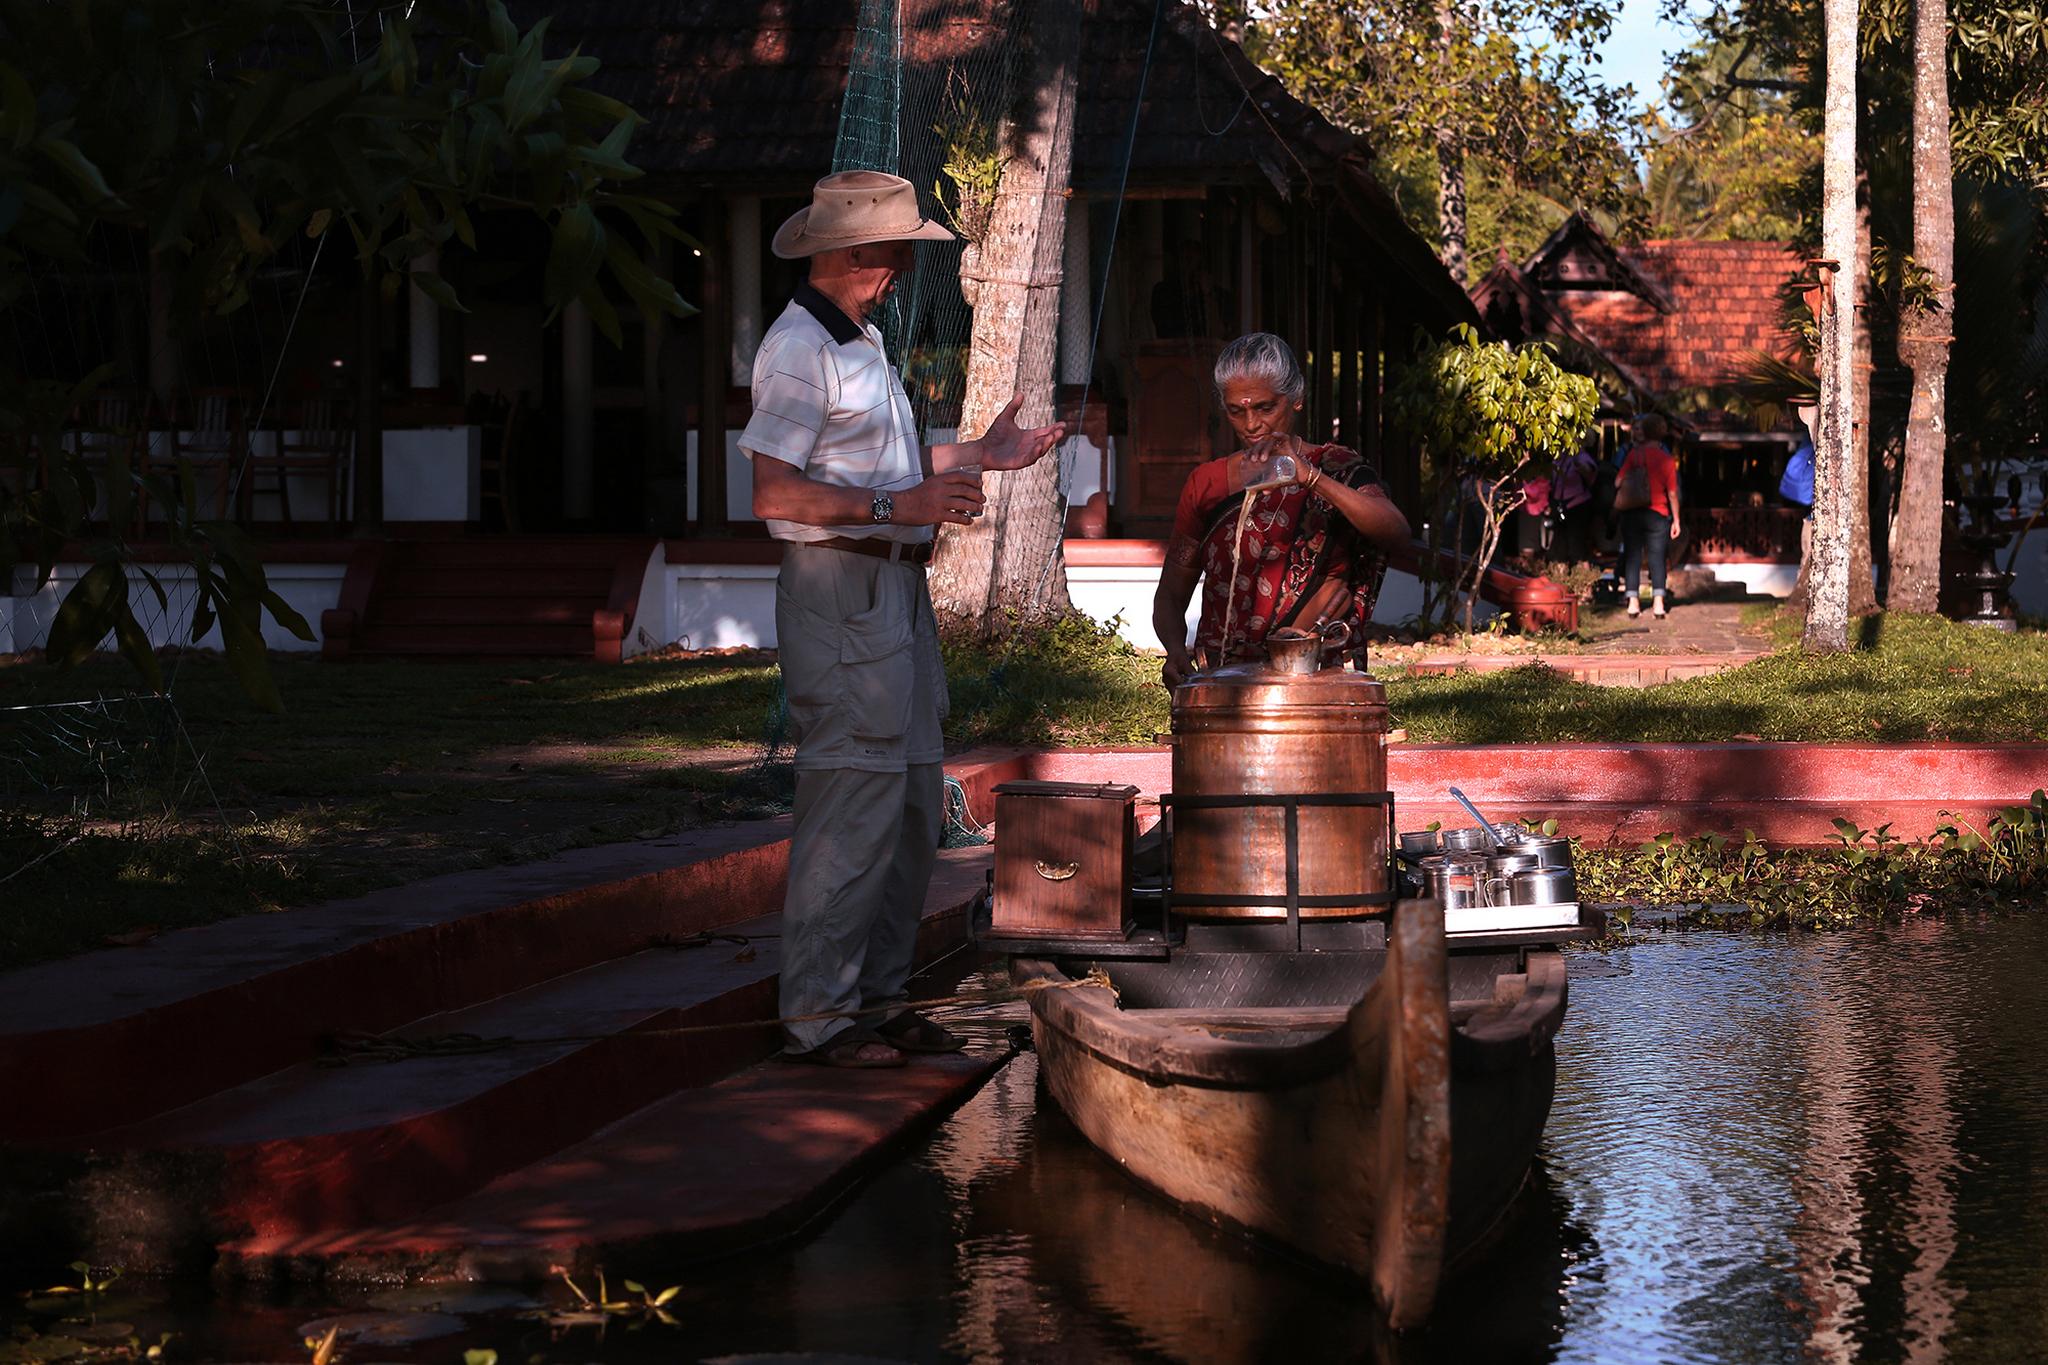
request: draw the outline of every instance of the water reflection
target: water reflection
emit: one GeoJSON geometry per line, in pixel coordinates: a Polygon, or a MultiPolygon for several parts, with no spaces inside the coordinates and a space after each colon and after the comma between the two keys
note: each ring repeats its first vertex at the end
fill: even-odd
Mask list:
{"type": "Polygon", "coordinates": [[[2048,1284],[2040,1270],[2048,1243],[2038,1197],[2047,1172],[2033,1140],[2048,1129],[2042,960],[2048,957],[2048,916],[2031,915],[1906,926],[1816,939],[1676,937],[1600,956],[1602,971],[1575,973],[1572,1017],[1560,1042],[1560,1094],[1548,1141],[1567,1201],[1599,1238],[1602,1256],[1568,1310],[1559,1360],[2035,1361],[2048,1308],[2048,1284]]]}
{"type": "MultiPolygon", "coordinates": [[[[1065,1361],[1674,1362],[2013,1362],[2041,1360],[2048,1316],[2048,992],[2048,913],[1797,939],[1675,934],[1573,959],[1572,1007],[1559,1042],[1558,1094],[1537,1174],[1493,1252],[1446,1288],[1428,1329],[1395,1339],[1381,1329],[1364,1287],[1194,1221],[1137,1187],[1084,1142],[1043,1095],[1028,1054],[1005,1068],[911,1156],[885,1170],[805,1240],[781,1250],[707,1266],[613,1265],[613,1276],[685,1287],[672,1307],[681,1327],[562,1327],[499,1315],[474,1320],[462,1339],[374,1353],[380,1359],[449,1362],[466,1346],[492,1346],[503,1360],[653,1362],[790,1353],[809,1359],[1065,1361]]],[[[175,1327],[186,1359],[303,1359],[294,1325],[361,1305],[343,1294],[310,1301],[140,1305],[123,1311],[147,1333],[175,1327]]],[[[993,1039],[1020,1016],[1012,1006],[975,1014],[971,1026],[993,1039]]]]}

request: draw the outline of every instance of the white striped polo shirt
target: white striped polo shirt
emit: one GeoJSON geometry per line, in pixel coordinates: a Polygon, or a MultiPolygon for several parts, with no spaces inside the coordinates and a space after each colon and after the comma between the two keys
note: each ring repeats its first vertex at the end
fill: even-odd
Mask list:
{"type": "MultiPolygon", "coordinates": [[[[901,381],[888,363],[879,331],[870,324],[856,324],[806,281],[764,337],[753,367],[751,417],[739,440],[744,450],[782,460],[820,483],[894,491],[914,486],[924,477],[915,419],[901,381]]],[[[921,543],[932,538],[932,527],[872,523],[823,527],[773,519],[766,523],[773,538],[813,542],[837,535],[921,543]]]]}

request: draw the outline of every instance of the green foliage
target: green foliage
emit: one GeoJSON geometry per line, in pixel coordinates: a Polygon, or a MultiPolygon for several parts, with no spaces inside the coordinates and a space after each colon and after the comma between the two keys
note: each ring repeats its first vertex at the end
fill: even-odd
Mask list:
{"type": "Polygon", "coordinates": [[[1429,348],[1404,370],[1389,394],[1390,405],[1410,431],[1424,439],[1433,454],[1463,471],[1498,478],[1545,465],[1575,449],[1591,430],[1597,416],[1598,396],[1593,380],[1560,369],[1547,345],[1535,341],[1517,346],[1485,340],[1469,325],[1454,326],[1448,339],[1429,348]]]}
{"type": "Polygon", "coordinates": [[[1115,632],[1076,613],[1041,627],[1027,629],[1000,645],[969,641],[947,643],[945,655],[952,705],[946,727],[948,748],[967,748],[986,743],[1031,744],[1146,744],[1168,726],[1168,697],[1160,682],[1158,657],[1141,655],[1115,632]]]}
{"type": "MultiPolygon", "coordinates": [[[[310,0],[89,0],[65,5],[0,1],[0,53],[33,55],[33,62],[0,62],[0,314],[29,308],[24,282],[37,272],[93,269],[96,247],[128,237],[173,279],[173,321],[184,327],[243,307],[253,281],[292,239],[345,229],[365,278],[390,295],[408,281],[450,308],[464,306],[445,277],[414,265],[426,252],[477,248],[473,209],[524,208],[552,235],[542,297],[552,310],[579,299],[615,346],[622,340],[613,290],[648,314],[691,311],[631,243],[684,238],[666,204],[619,189],[641,174],[624,156],[638,115],[588,86],[595,58],[545,54],[546,19],[520,33],[499,1],[434,0],[376,14],[379,39],[359,52],[349,12],[310,0]]],[[[143,481],[118,461],[104,476],[108,515],[91,571],[66,600],[51,656],[69,662],[94,649],[109,632],[148,684],[157,685],[153,659],[127,597],[127,511],[138,497],[152,504],[175,559],[192,564],[204,598],[193,639],[220,622],[229,656],[256,700],[275,706],[260,642],[263,613],[307,640],[309,631],[266,586],[257,557],[232,528],[200,521],[192,477],[143,481]]],[[[78,455],[55,456],[49,488],[23,493],[67,417],[105,379],[104,369],[71,386],[0,378],[0,573],[34,561],[44,582],[62,544],[87,534],[98,482],[78,455]]]]}
{"type": "MultiPolygon", "coordinates": [[[[1517,346],[1482,340],[1475,329],[1460,323],[1443,342],[1427,348],[1399,376],[1387,395],[1390,411],[1424,442],[1436,480],[1440,505],[1456,505],[1460,481],[1470,479],[1483,520],[1477,553],[1460,566],[1457,585],[1464,597],[1463,629],[1471,634],[1479,584],[1499,542],[1503,521],[1524,499],[1521,479],[1577,448],[1598,419],[1599,391],[1593,379],[1561,369],[1547,343],[1536,341],[1517,346]]],[[[1431,621],[1438,599],[1433,592],[1426,594],[1423,617],[1431,621]]],[[[1442,533],[1444,517],[1432,522],[1433,535],[1442,533]]],[[[1436,564],[1435,543],[1425,563],[1436,564]]]]}
{"type": "Polygon", "coordinates": [[[1480,270],[1495,246],[1531,246],[1576,207],[1627,216],[1638,197],[1631,159],[1637,140],[1632,87],[1608,85],[1597,77],[1598,53],[1619,8],[1597,0],[1545,4],[1508,0],[1451,4],[1428,0],[1284,0],[1262,9],[1247,31],[1247,50],[1295,95],[1337,123],[1364,135],[1381,159],[1381,170],[1419,230],[1434,238],[1439,228],[1436,176],[1440,147],[1449,146],[1469,166],[1470,239],[1480,270]]]}
{"type": "Polygon", "coordinates": [[[1740,840],[1714,831],[1686,838],[1663,832],[1635,849],[1574,847],[1580,894],[1586,900],[1681,906],[1700,922],[1729,923],[1714,907],[1743,906],[1750,928],[1838,929],[1868,917],[2039,899],[2048,893],[2048,794],[2038,789],[2028,803],[1998,811],[1981,831],[1950,814],[1923,840],[1905,841],[1892,834],[1888,824],[1869,830],[1837,817],[1829,843],[1815,848],[1773,848],[1746,830],[1740,840]]]}
{"type": "MultiPolygon", "coordinates": [[[[1947,0],[1952,148],[1957,176],[2024,180],[2038,189],[2048,189],[2048,17],[2034,4],[2009,5],[1997,0],[1947,0]]],[[[1791,95],[1794,108],[1817,112],[1821,101],[1821,10],[1807,0],[1725,0],[1696,21],[1705,41],[1690,53],[1677,75],[1700,75],[1729,52],[1737,54],[1707,88],[1726,94],[1732,80],[1758,80],[1791,95]]],[[[1903,145],[1907,114],[1904,97],[1912,69],[1911,0],[1861,0],[1859,8],[1860,82],[1867,83],[1865,113],[1891,125],[1883,135],[1903,145]]]]}
{"type": "Polygon", "coordinates": [[[1650,115],[1646,181],[1648,230],[1655,236],[1707,239],[1790,240],[1816,229],[1809,212],[1810,186],[1818,184],[1819,146],[1814,111],[1797,106],[1786,91],[1730,82],[1775,77],[1781,73],[1747,69],[1750,53],[1729,40],[1707,38],[1679,56],[1664,84],[1671,119],[1654,110],[1650,115]]]}

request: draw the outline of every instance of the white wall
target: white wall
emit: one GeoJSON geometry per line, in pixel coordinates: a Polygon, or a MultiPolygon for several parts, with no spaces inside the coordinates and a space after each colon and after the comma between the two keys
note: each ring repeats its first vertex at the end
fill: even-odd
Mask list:
{"type": "MultiPolygon", "coordinates": [[[[266,564],[268,585],[304,617],[316,636],[313,642],[300,641],[265,614],[262,631],[268,648],[284,651],[309,651],[319,649],[320,613],[338,605],[345,564],[266,564]]],[[[188,566],[147,565],[164,590],[168,605],[160,608],[154,592],[138,572],[130,571],[130,602],[154,646],[171,645],[221,649],[218,625],[196,643],[188,638],[196,596],[193,573],[188,566]]],[[[46,646],[50,627],[66,594],[90,566],[83,564],[62,564],[40,591],[30,592],[34,579],[33,569],[17,569],[11,596],[0,596],[0,654],[46,646]]],[[[112,649],[111,636],[102,646],[112,649]]]]}
{"type": "MultiPolygon", "coordinates": [[[[774,597],[776,565],[677,564],[665,566],[667,605],[665,612],[643,599],[641,619],[649,624],[666,619],[670,636],[659,644],[685,642],[687,648],[775,647],[774,597]]],[[[1116,620],[1119,636],[1138,648],[1156,650],[1162,647],[1152,626],[1152,606],[1160,570],[1154,565],[1068,565],[1069,592],[1076,608],[1102,625],[1116,620]]],[[[1389,569],[1375,610],[1375,622],[1394,626],[1413,618],[1421,606],[1421,588],[1414,575],[1389,569]]],[[[1199,585],[1185,617],[1190,637],[1199,616],[1199,585]]],[[[1477,619],[1487,620],[1499,610],[1483,601],[1477,619]]]]}
{"type": "MultiPolygon", "coordinates": [[[[2019,611],[2031,617],[2048,619],[2048,528],[2036,528],[2021,541],[2011,565],[2015,578],[2011,592],[2012,598],[2019,611]]],[[[2002,566],[2006,561],[2002,555],[1999,561],[2002,566]]]]}

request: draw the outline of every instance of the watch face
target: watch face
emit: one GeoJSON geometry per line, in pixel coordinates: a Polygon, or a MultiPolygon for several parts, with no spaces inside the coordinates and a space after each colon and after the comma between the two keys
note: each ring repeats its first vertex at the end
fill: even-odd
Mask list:
{"type": "Polygon", "coordinates": [[[871,507],[871,519],[877,523],[889,523],[893,514],[893,500],[887,492],[879,492],[874,495],[871,507]]]}

